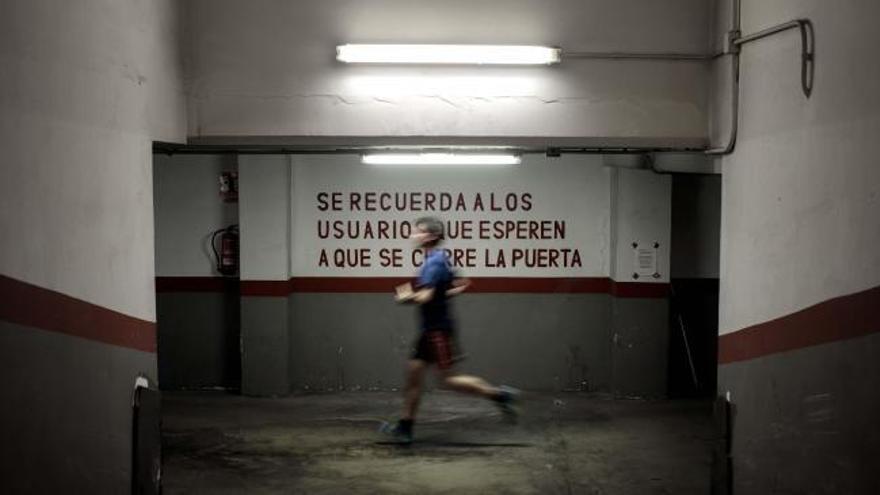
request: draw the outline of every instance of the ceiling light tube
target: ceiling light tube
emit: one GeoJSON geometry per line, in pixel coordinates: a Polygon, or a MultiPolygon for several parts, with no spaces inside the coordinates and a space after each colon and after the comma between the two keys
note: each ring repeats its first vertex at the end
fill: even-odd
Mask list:
{"type": "Polygon", "coordinates": [[[390,44],[386,45],[376,44],[348,44],[337,46],[337,60],[347,63],[398,64],[465,64],[488,65],[547,65],[559,63],[561,58],[561,49],[551,47],[516,45],[448,45],[426,44],[418,45],[390,44]]]}
{"type": "Polygon", "coordinates": [[[368,154],[363,156],[361,161],[365,164],[378,165],[515,165],[521,162],[520,157],[512,154],[484,154],[464,153],[460,154],[446,153],[385,153],[381,154],[368,154]]]}

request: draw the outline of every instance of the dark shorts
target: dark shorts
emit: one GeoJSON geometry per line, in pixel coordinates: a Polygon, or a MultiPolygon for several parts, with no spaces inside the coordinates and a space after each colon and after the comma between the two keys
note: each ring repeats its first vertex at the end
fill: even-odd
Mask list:
{"type": "Polygon", "coordinates": [[[416,344],[412,359],[422,360],[428,363],[434,363],[441,370],[450,370],[454,362],[454,344],[452,332],[443,330],[432,330],[430,331],[422,331],[416,344]]]}

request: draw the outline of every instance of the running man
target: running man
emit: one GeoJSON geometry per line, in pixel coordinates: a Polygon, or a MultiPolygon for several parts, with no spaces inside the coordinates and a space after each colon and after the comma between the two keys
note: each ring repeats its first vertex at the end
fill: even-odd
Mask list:
{"type": "Polygon", "coordinates": [[[479,377],[460,374],[453,370],[454,352],[453,338],[454,326],[449,313],[449,298],[460,294],[466,290],[470,283],[467,279],[459,279],[454,276],[445,252],[437,247],[443,240],[443,223],[434,217],[424,217],[417,220],[411,238],[417,246],[424,249],[424,259],[415,288],[410,283],[396,287],[396,302],[418,304],[421,317],[421,326],[414,353],[407,365],[403,415],[395,425],[384,425],[381,430],[403,443],[411,443],[413,438],[413,426],[421,396],[425,372],[429,365],[435,364],[441,386],[459,392],[483,397],[495,402],[508,420],[515,421],[517,413],[512,406],[517,399],[518,391],[509,387],[495,387],[479,377]]]}

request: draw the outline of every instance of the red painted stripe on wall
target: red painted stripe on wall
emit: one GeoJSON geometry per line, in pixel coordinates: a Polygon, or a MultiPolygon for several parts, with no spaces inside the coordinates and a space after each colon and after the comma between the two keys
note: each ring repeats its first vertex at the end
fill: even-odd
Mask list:
{"type": "Polygon", "coordinates": [[[402,277],[294,277],[289,280],[289,293],[317,292],[338,293],[344,292],[361,293],[391,293],[397,285],[410,282],[414,279],[402,277]]]}
{"type": "Polygon", "coordinates": [[[184,277],[156,277],[155,286],[157,292],[224,292],[228,290],[238,290],[239,282],[238,278],[226,277],[204,276],[186,276],[184,277]]]}
{"type": "MultiPolygon", "coordinates": [[[[624,298],[666,298],[669,291],[669,283],[642,283],[616,282],[606,277],[551,278],[499,277],[474,277],[469,292],[478,293],[605,293],[624,298]]],[[[292,293],[390,293],[396,285],[412,281],[412,278],[390,277],[294,277],[286,281],[241,281],[241,294],[247,296],[267,296],[282,297],[292,293]]]]}
{"type": "Polygon", "coordinates": [[[742,329],[719,337],[719,364],[726,364],[798,349],[867,335],[880,332],[880,319],[876,310],[880,305],[880,286],[864,291],[835,298],[809,307],[792,314],[742,329]]]}
{"type": "Polygon", "coordinates": [[[243,281],[240,282],[240,291],[242,296],[259,296],[286,297],[291,293],[290,286],[290,280],[274,281],[243,281]]]}
{"type": "Polygon", "coordinates": [[[0,275],[0,320],[34,328],[61,333],[91,340],[152,353],[156,353],[156,323],[136,318],[47,289],[8,277],[0,275]]]}

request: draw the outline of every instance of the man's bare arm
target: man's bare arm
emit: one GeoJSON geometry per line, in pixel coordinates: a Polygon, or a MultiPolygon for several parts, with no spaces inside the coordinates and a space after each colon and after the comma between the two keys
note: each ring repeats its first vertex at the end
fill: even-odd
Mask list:
{"type": "Polygon", "coordinates": [[[460,279],[455,279],[452,284],[454,286],[446,291],[446,297],[453,297],[458,295],[464,292],[471,285],[471,281],[466,278],[458,278],[460,279]]]}

